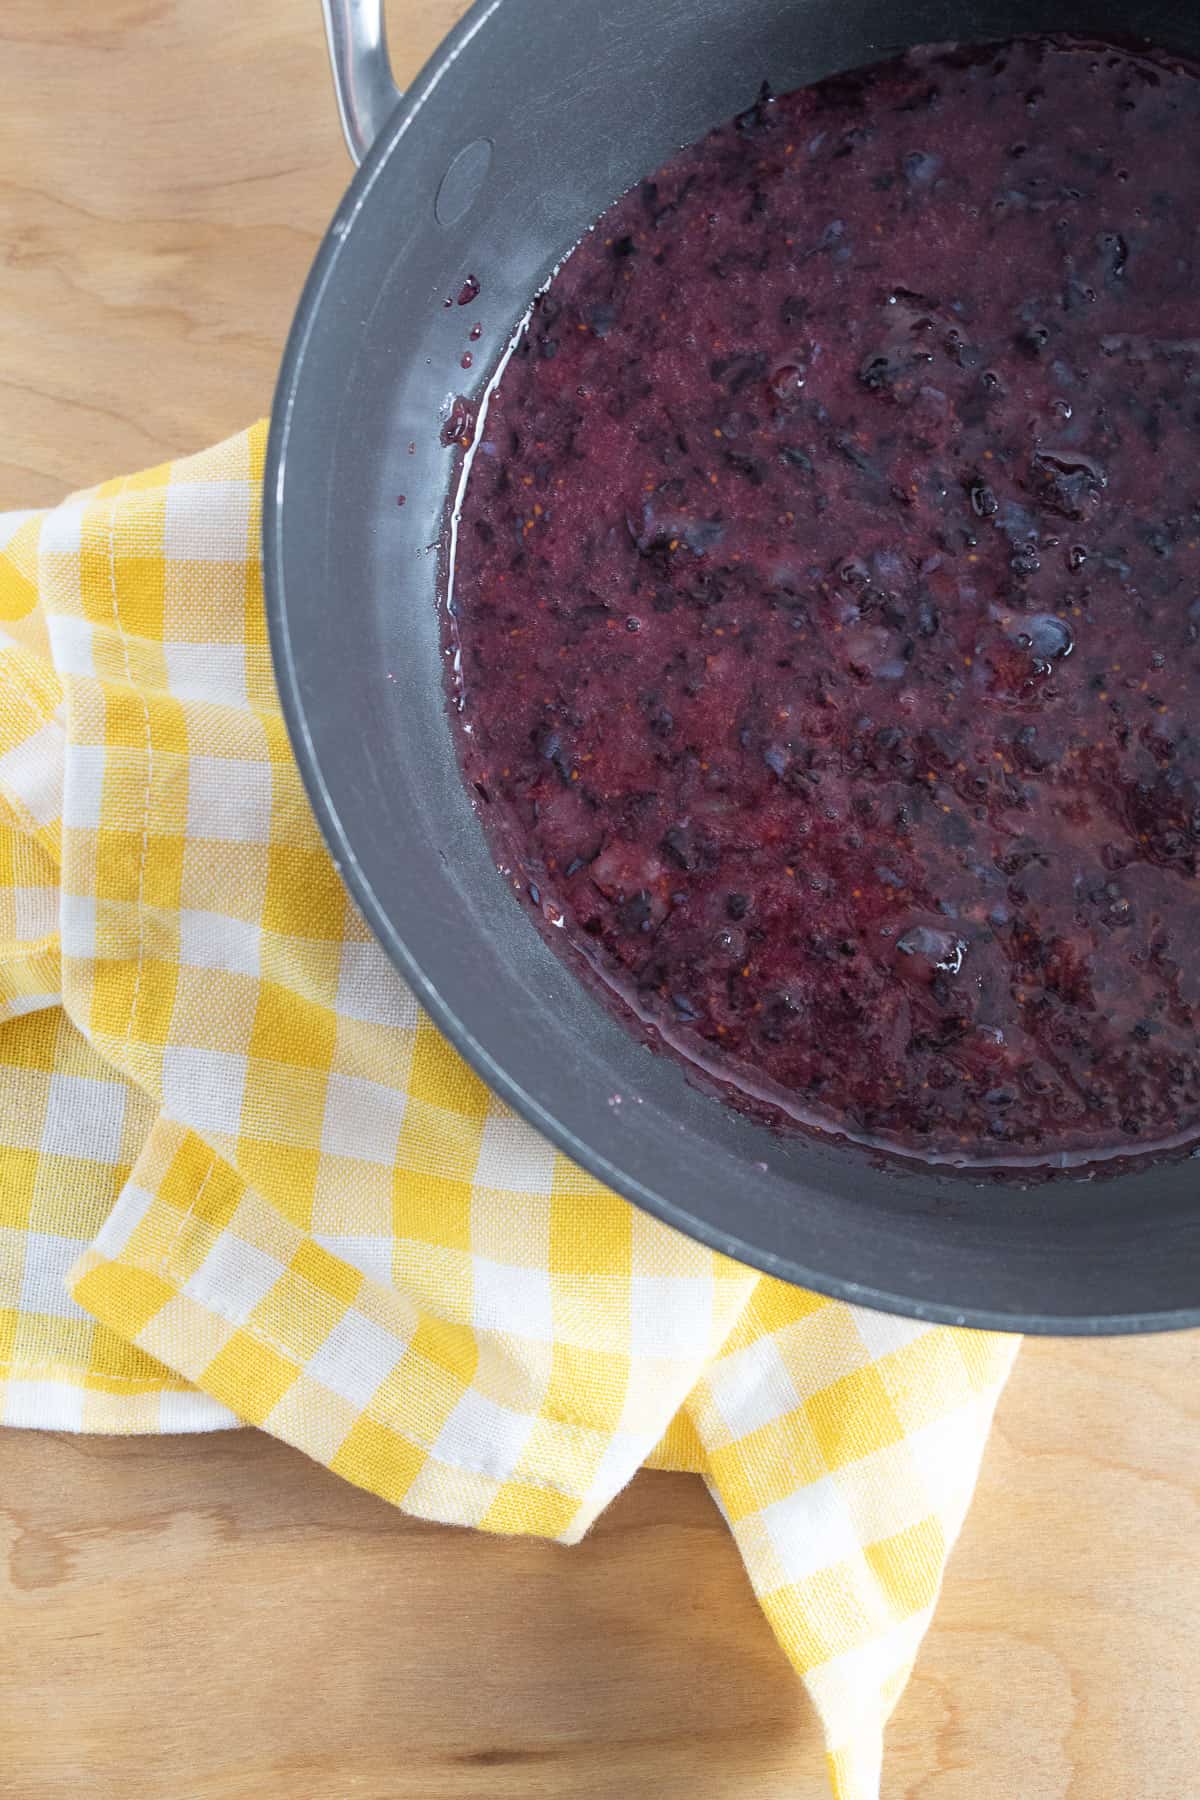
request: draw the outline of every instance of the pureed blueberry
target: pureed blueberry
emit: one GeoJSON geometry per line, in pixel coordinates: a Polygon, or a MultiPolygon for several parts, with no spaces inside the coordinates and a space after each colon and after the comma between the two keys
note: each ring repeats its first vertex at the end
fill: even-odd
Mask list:
{"type": "Polygon", "coordinates": [[[1042,37],[979,49],[926,51],[753,106],[611,207],[542,295],[494,396],[463,500],[454,597],[461,757],[498,857],[515,868],[549,936],[659,1042],[717,1077],[734,1103],[904,1154],[969,1164],[1062,1163],[1161,1149],[1200,1133],[1200,345],[1196,221],[1200,213],[1200,79],[1178,58],[1042,37]]]}

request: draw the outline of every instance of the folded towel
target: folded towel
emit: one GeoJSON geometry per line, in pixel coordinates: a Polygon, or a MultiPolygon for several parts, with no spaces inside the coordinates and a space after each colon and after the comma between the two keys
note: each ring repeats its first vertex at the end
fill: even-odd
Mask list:
{"type": "Polygon", "coordinates": [[[0,1419],[11,1424],[117,1432],[257,1424],[410,1513],[448,1523],[576,1541],[641,1465],[700,1471],[730,1525],[765,1613],[822,1715],[835,1794],[862,1800],[878,1792],[883,1725],[909,1673],[967,1504],[1015,1340],[905,1321],[825,1299],[746,1270],[643,1215],[573,1166],[495,1099],[428,1022],[353,908],[314,826],[279,711],[267,648],[258,555],[264,426],[209,451],[90,491],[47,513],[0,515],[0,1419]]]}

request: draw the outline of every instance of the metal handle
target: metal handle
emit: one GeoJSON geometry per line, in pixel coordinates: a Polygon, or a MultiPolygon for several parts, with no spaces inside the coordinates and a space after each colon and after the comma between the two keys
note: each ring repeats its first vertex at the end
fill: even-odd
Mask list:
{"type": "Polygon", "coordinates": [[[360,164],[402,96],[393,79],[387,47],[382,0],[322,0],[336,98],[345,139],[354,162],[360,164]]]}

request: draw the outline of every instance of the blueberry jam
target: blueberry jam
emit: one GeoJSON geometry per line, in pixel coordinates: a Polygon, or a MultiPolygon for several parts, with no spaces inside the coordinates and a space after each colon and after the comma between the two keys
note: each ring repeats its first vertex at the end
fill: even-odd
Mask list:
{"type": "Polygon", "coordinates": [[[973,1165],[1076,1163],[1179,1145],[1200,1132],[1200,79],[1177,59],[1059,37],[974,49],[931,49],[753,106],[625,196],[600,220],[541,295],[480,421],[460,514],[452,607],[462,759],[498,856],[515,871],[534,914],[648,1032],[760,1112],[915,1157],[973,1165]]]}

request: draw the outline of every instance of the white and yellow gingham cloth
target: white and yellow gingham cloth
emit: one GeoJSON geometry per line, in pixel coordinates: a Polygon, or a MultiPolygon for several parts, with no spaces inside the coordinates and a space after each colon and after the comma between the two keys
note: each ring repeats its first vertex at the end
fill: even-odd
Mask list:
{"type": "Polygon", "coordinates": [[[759,1276],[675,1234],[596,1184],[496,1101],[429,1024],[355,912],[317,835],[281,720],[267,650],[259,566],[259,493],[266,431],[261,425],[210,452],[91,490],[47,513],[0,515],[0,1419],[10,1424],[115,1432],[257,1424],[410,1513],[440,1521],[576,1541],[641,1464],[702,1471],[729,1522],[766,1615],[822,1714],[835,1791],[846,1800],[877,1794],[883,1724],[907,1677],[965,1510],[1014,1340],[878,1316],[759,1276]]]}

